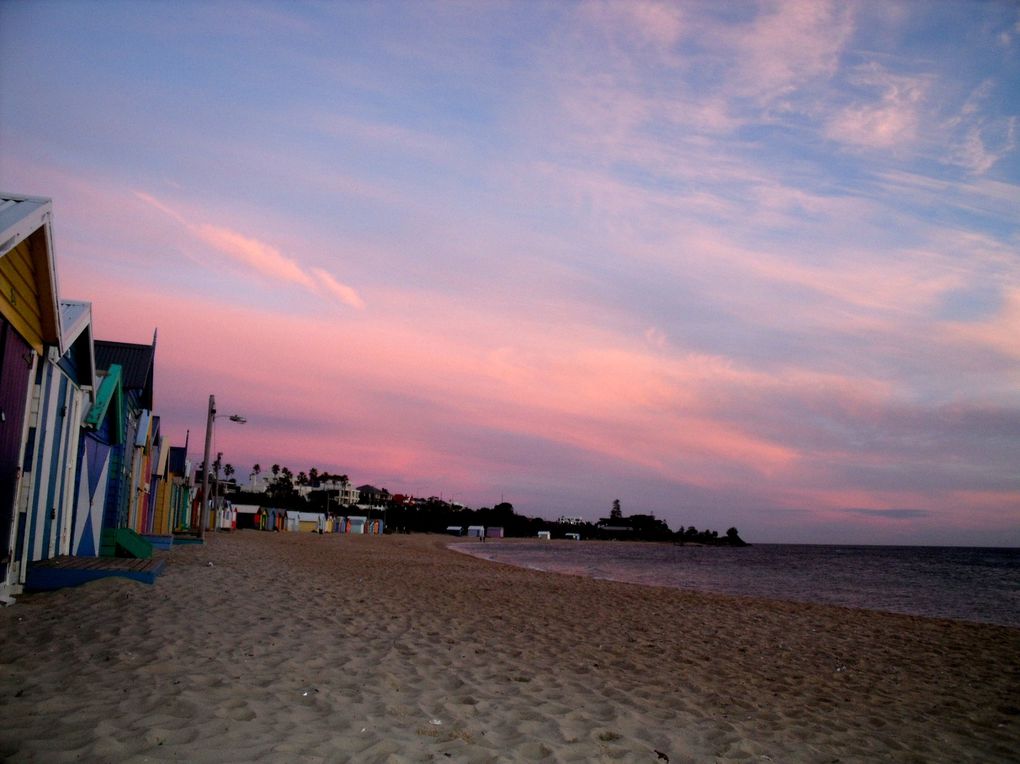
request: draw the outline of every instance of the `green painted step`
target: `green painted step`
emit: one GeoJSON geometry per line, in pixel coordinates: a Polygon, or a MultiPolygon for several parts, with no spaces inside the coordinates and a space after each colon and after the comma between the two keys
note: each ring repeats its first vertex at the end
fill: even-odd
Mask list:
{"type": "Polygon", "coordinates": [[[134,531],[125,528],[109,529],[102,529],[100,547],[100,556],[107,557],[132,557],[140,559],[151,559],[153,552],[153,545],[134,531]]]}

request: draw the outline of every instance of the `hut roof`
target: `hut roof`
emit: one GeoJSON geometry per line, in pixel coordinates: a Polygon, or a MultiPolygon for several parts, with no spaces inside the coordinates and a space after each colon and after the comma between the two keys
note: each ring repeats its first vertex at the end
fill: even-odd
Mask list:
{"type": "Polygon", "coordinates": [[[139,401],[143,408],[152,408],[153,386],[153,372],[155,349],[155,336],[152,345],[95,340],[96,366],[100,369],[106,370],[113,364],[121,365],[123,386],[126,392],[135,392],[140,396],[139,401]]]}

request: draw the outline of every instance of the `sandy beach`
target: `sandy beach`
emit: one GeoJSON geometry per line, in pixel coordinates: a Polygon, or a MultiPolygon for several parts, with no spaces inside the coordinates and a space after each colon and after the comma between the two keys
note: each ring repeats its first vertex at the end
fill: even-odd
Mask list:
{"type": "Polygon", "coordinates": [[[204,547],[179,547],[167,553],[167,570],[154,586],[114,579],[52,593],[26,595],[0,613],[3,653],[0,659],[0,758],[11,761],[374,762],[628,761],[991,762],[1020,760],[1020,630],[827,607],[708,595],[541,573],[478,560],[446,549],[449,538],[432,536],[351,537],[246,531],[212,536],[204,547]]]}

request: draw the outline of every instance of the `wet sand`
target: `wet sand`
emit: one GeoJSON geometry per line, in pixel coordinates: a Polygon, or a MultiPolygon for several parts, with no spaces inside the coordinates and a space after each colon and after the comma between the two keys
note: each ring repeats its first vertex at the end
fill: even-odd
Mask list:
{"type": "Polygon", "coordinates": [[[116,578],[57,592],[26,595],[0,613],[0,758],[13,761],[316,761],[386,762],[622,761],[991,762],[1020,760],[1020,629],[685,592],[516,569],[449,551],[446,536],[349,537],[245,532],[212,535],[204,547],[180,547],[167,554],[167,570],[153,587],[116,578]]]}

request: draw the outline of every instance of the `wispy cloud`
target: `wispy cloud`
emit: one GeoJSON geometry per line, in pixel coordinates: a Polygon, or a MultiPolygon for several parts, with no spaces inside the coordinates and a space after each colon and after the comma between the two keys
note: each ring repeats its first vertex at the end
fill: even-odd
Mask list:
{"type": "Polygon", "coordinates": [[[886,149],[904,145],[913,145],[917,138],[918,127],[923,115],[921,110],[927,88],[926,78],[893,75],[873,63],[857,71],[850,79],[858,88],[876,93],[873,98],[855,103],[842,109],[830,119],[826,127],[826,135],[833,140],[869,149],[886,149]]]}
{"type": "Polygon", "coordinates": [[[229,229],[208,224],[188,225],[189,230],[201,240],[245,266],[267,278],[290,282],[314,291],[314,282],[304,270],[292,259],[284,256],[274,247],[256,239],[245,236],[229,229]]]}
{"type": "Polygon", "coordinates": [[[364,301],[353,288],[340,282],[329,272],[319,267],[305,268],[294,259],[283,254],[275,247],[267,243],[227,228],[206,223],[192,223],[184,215],[146,192],[135,192],[136,197],[154,207],[175,220],[197,239],[230,258],[250,272],[271,281],[290,283],[301,287],[318,296],[338,301],[358,309],[364,308],[364,301]]]}
{"type": "Polygon", "coordinates": [[[886,508],[882,509],[862,508],[848,508],[843,511],[855,514],[871,517],[894,520],[910,520],[929,517],[933,514],[928,510],[911,508],[886,508]]]}
{"type": "Polygon", "coordinates": [[[365,307],[364,302],[355,290],[351,287],[338,281],[328,272],[320,268],[313,267],[310,272],[318,278],[320,287],[327,293],[332,295],[346,304],[352,307],[360,309],[365,307]]]}

